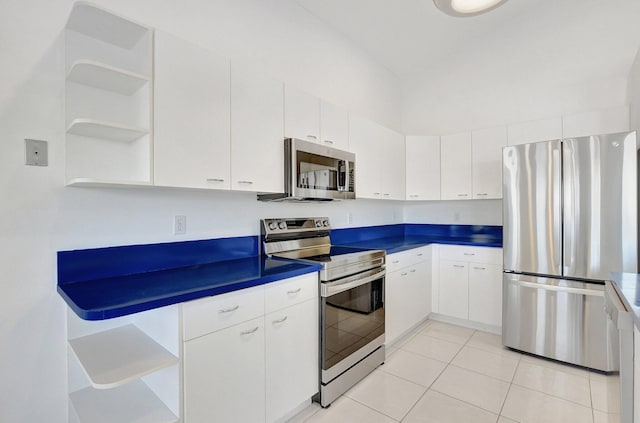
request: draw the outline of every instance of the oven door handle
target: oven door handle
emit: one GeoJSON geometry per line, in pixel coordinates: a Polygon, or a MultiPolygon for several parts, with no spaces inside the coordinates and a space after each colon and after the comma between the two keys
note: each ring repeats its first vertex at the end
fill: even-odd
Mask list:
{"type": "Polygon", "coordinates": [[[367,275],[356,275],[337,281],[321,284],[321,297],[328,297],[366,284],[385,276],[386,268],[381,268],[367,275]]]}

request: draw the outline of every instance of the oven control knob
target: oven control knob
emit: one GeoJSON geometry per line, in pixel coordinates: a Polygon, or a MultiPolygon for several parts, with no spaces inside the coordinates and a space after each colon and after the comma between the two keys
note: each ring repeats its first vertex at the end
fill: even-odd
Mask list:
{"type": "Polygon", "coordinates": [[[277,229],[277,224],[274,222],[270,222],[268,226],[270,230],[274,230],[277,229]]]}
{"type": "Polygon", "coordinates": [[[322,227],[322,222],[321,220],[317,220],[316,222],[315,220],[315,226],[319,228],[322,227]]]}
{"type": "Polygon", "coordinates": [[[321,223],[326,227],[330,226],[329,225],[329,221],[327,220],[325,220],[321,223]]]}
{"type": "Polygon", "coordinates": [[[282,230],[286,229],[287,225],[286,227],[286,222],[282,221],[278,223],[278,225],[279,229],[283,229],[282,230]]]}

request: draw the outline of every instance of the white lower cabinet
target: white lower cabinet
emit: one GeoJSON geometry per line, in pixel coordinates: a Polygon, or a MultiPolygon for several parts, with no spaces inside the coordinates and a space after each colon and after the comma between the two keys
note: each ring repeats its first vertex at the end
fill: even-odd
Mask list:
{"type": "Polygon", "coordinates": [[[444,315],[492,326],[501,326],[502,322],[502,249],[489,247],[462,246],[452,245],[440,245],[439,250],[439,278],[437,282],[438,308],[438,313],[444,315]]]}
{"type": "Polygon", "coordinates": [[[427,246],[406,251],[401,253],[391,254],[387,257],[388,269],[385,288],[385,336],[387,345],[391,345],[412,328],[426,318],[431,311],[431,247],[427,246]]]}
{"type": "Polygon", "coordinates": [[[440,260],[440,269],[439,311],[442,314],[455,317],[462,319],[468,319],[469,301],[468,278],[469,280],[469,263],[445,260],[440,260]]]}
{"type": "Polygon", "coordinates": [[[284,418],[318,391],[319,315],[317,272],[257,287],[194,301],[183,305],[184,345],[184,379],[183,383],[184,421],[189,423],[210,422],[273,422],[284,418]]]}
{"type": "Polygon", "coordinates": [[[493,264],[487,264],[469,263],[469,320],[476,321],[485,324],[495,326],[502,326],[502,266],[493,264]]]}
{"type": "Polygon", "coordinates": [[[184,346],[184,414],[185,422],[264,422],[265,397],[264,392],[265,368],[265,335],[264,318],[260,317],[186,342],[184,346]]]}
{"type": "Polygon", "coordinates": [[[268,314],[265,318],[266,332],[266,422],[273,422],[290,412],[292,408],[307,400],[318,391],[318,369],[319,339],[317,330],[319,323],[318,301],[317,298],[268,314]]]}

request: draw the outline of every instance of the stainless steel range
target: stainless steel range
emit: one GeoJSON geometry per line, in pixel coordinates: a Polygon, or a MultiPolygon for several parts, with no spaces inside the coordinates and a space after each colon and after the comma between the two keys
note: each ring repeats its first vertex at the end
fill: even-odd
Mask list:
{"type": "Polygon", "coordinates": [[[385,251],[336,246],[331,246],[329,220],[325,217],[317,218],[261,219],[262,246],[264,254],[279,257],[308,260],[321,264],[320,279],[320,383],[319,392],[315,399],[324,407],[328,406],[343,393],[385,361],[384,333],[385,323],[384,299],[385,279],[385,251]]]}

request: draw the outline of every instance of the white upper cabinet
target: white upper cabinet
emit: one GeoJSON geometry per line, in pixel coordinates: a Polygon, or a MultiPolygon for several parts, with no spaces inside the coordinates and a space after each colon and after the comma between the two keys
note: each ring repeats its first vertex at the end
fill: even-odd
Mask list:
{"type": "Polygon", "coordinates": [[[562,119],[559,117],[547,119],[517,123],[508,125],[508,144],[513,145],[524,144],[528,143],[558,139],[562,139],[562,119]]]}
{"type": "Polygon", "coordinates": [[[441,136],[441,200],[466,200],[472,198],[472,165],[471,132],[441,136]]]}
{"type": "Polygon", "coordinates": [[[285,132],[284,134],[286,138],[295,138],[311,142],[320,143],[320,100],[312,95],[285,84],[284,93],[284,118],[285,132]]]}
{"type": "Polygon", "coordinates": [[[321,143],[327,146],[343,150],[349,151],[349,116],[347,110],[327,102],[321,100],[320,105],[320,125],[321,143]]]}
{"type": "Polygon", "coordinates": [[[406,199],[414,201],[425,200],[440,200],[440,174],[441,170],[440,161],[440,137],[436,136],[407,136],[405,141],[406,147],[406,199]]]}
{"type": "Polygon", "coordinates": [[[230,187],[230,61],[218,57],[208,51],[159,30],[155,35],[154,135],[154,184],[164,186],[225,189],[230,187]]]}
{"type": "Polygon", "coordinates": [[[623,107],[611,108],[603,110],[570,115],[562,117],[563,133],[563,137],[567,138],[594,135],[629,131],[629,106],[621,106],[623,107]]]}
{"type": "Polygon", "coordinates": [[[405,160],[404,137],[400,134],[392,130],[362,118],[351,116],[349,127],[349,140],[350,148],[356,155],[356,194],[358,198],[368,198],[398,200],[405,200],[405,160]]]}
{"type": "Polygon", "coordinates": [[[502,148],[507,145],[507,130],[506,126],[495,127],[472,131],[472,177],[473,199],[497,199],[502,198],[502,148]]]}
{"type": "Polygon", "coordinates": [[[232,64],[231,75],[231,189],[236,190],[262,192],[282,192],[284,187],[284,112],[283,83],[246,69],[242,69],[232,64]]]}

